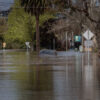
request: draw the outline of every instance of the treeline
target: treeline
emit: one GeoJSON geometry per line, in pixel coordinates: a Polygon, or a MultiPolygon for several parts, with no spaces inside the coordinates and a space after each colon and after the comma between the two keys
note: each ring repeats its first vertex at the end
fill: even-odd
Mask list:
{"type": "Polygon", "coordinates": [[[100,41],[100,38],[99,40],[100,34],[99,36],[100,28],[100,15],[99,11],[100,7],[100,2],[95,2],[95,0],[53,0],[49,0],[46,2],[44,2],[48,0],[40,0],[36,3],[36,5],[34,1],[38,1],[37,0],[32,0],[31,1],[29,0],[15,0],[15,2],[11,9],[11,11],[8,17],[8,22],[7,27],[8,31],[6,33],[5,31],[4,40],[6,41],[8,49],[9,48],[25,48],[25,42],[27,41],[31,42],[31,45],[35,47],[36,47],[36,42],[39,50],[39,46],[45,48],[48,42],[49,47],[47,48],[50,48],[52,44],[53,38],[60,42],[58,43],[60,48],[62,44],[62,48],[65,47],[66,39],[66,33],[68,33],[68,37],[70,38],[72,33],[75,34],[81,34],[89,28],[89,29],[97,35],[96,39],[99,45],[100,41]],[[58,17],[56,20],[54,15],[56,15],[56,19],[58,17]],[[52,26],[48,26],[49,23],[52,26]],[[49,41],[47,42],[42,42],[44,41],[49,41]],[[42,44],[42,45],[39,44],[43,43],[42,44]],[[38,17],[37,19],[35,18],[38,17]],[[36,24],[38,23],[39,25],[36,24]],[[37,29],[36,27],[37,25],[37,29]]]}
{"type": "MultiPolygon", "coordinates": [[[[8,17],[8,29],[6,33],[4,35],[4,39],[7,44],[7,48],[15,48],[13,49],[22,48],[26,48],[25,43],[26,42],[28,41],[32,44],[30,45],[36,47],[36,36],[35,38],[36,34],[36,21],[34,16],[32,16],[24,11],[24,8],[20,6],[20,4],[19,0],[15,0],[15,2],[11,9],[11,10],[8,17]]],[[[48,12],[44,13],[44,14],[40,16],[40,20],[39,27],[41,27],[42,26],[44,22],[49,21],[47,20],[54,17],[53,14],[49,13],[51,12],[48,12]]]]}

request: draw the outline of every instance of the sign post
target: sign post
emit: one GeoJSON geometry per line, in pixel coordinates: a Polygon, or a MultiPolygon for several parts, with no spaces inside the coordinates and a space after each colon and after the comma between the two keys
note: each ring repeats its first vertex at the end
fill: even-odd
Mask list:
{"type": "Polygon", "coordinates": [[[89,52],[89,29],[88,32],[88,67],[89,65],[89,55],[90,57],[89,52]]]}
{"type": "Polygon", "coordinates": [[[53,39],[53,48],[55,51],[55,39],[53,39]]]}
{"type": "Polygon", "coordinates": [[[94,37],[94,34],[88,29],[83,35],[83,37],[88,41],[84,44],[88,47],[88,52],[87,50],[88,54],[88,66],[89,64],[89,58],[90,60],[89,55],[90,57],[89,51],[90,45],[93,43],[89,41],[93,38],[91,37],[94,37]]]}
{"type": "Polygon", "coordinates": [[[30,42],[25,42],[27,48],[27,52],[30,47],[30,42]]]}
{"type": "Polygon", "coordinates": [[[68,36],[67,35],[67,31],[66,34],[66,52],[68,48],[67,47],[67,40],[68,36]]]}

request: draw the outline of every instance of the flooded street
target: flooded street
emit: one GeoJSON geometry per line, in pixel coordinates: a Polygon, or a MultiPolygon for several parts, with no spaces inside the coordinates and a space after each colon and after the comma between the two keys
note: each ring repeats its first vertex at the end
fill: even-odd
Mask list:
{"type": "Polygon", "coordinates": [[[75,55],[71,56],[61,56],[47,57],[43,57],[37,58],[34,54],[23,51],[4,51],[0,52],[0,100],[100,100],[100,59],[95,55],[97,54],[90,54],[90,62],[88,66],[88,59],[87,54],[83,54],[75,53],[75,55]]]}

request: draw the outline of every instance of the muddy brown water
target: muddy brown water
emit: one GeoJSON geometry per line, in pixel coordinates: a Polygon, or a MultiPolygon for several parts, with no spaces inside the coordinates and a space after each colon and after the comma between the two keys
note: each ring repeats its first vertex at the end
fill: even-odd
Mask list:
{"type": "Polygon", "coordinates": [[[90,57],[90,62],[88,66],[88,63],[87,54],[84,54],[66,57],[42,57],[38,58],[32,53],[28,53],[24,51],[4,51],[0,53],[0,100],[100,100],[100,58],[99,60],[96,54],[91,54],[90,57]]]}

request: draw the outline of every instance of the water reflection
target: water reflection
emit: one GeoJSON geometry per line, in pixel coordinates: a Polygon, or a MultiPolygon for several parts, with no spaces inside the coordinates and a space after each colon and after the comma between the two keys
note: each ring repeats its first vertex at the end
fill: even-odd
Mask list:
{"type": "Polygon", "coordinates": [[[99,64],[100,66],[99,60],[96,55],[97,54],[91,54],[90,64],[88,67],[87,59],[87,55],[85,54],[76,54],[75,56],[71,57],[57,57],[51,58],[53,57],[47,58],[48,57],[38,59],[36,56],[31,53],[21,52],[22,51],[6,52],[6,51],[0,53],[0,100],[99,100],[100,98],[99,93],[100,95],[100,77],[99,70],[100,72],[99,64]]]}

